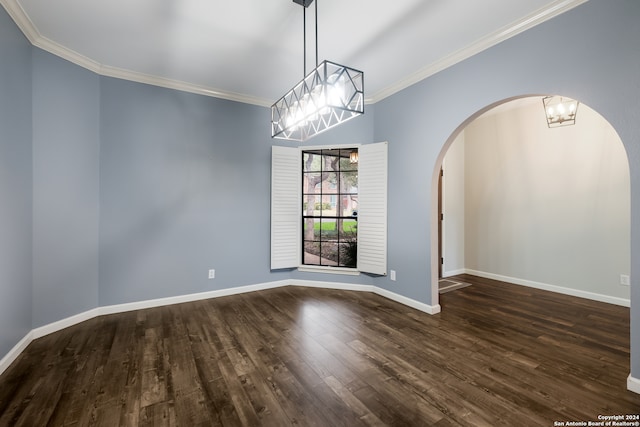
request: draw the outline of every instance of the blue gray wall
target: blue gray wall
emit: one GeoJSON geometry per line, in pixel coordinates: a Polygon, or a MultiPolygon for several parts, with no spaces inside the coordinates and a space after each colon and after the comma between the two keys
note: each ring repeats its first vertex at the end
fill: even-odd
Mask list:
{"type": "MultiPolygon", "coordinates": [[[[32,327],[100,306],[273,281],[291,277],[337,281],[336,276],[269,271],[269,196],[271,140],[268,135],[269,109],[91,75],[34,49],[32,65],[29,46],[4,12],[0,11],[0,81],[3,93],[0,99],[0,178],[0,230],[3,236],[0,242],[0,354],[4,354],[32,327]],[[31,150],[31,82],[28,74],[33,66],[33,154],[31,150]],[[211,281],[206,278],[208,268],[216,268],[217,278],[211,281]],[[56,204],[57,199],[67,204],[73,213],[56,204]],[[30,257],[32,226],[34,260],[30,257]],[[34,273],[32,298],[30,265],[34,273]],[[61,299],[75,292],[70,302],[61,299]]],[[[397,271],[397,281],[366,276],[348,279],[356,283],[372,284],[431,305],[430,224],[432,176],[446,141],[464,121],[490,104],[518,95],[558,93],[581,100],[608,119],[624,142],[630,161],[632,201],[631,295],[632,306],[632,374],[640,378],[640,303],[640,231],[640,107],[640,28],[635,24],[640,14],[640,2],[633,0],[591,0],[580,7],[470,58],[368,108],[367,115],[312,141],[313,145],[389,141],[389,268],[397,271]],[[554,50],[552,46],[569,36],[570,47],[554,50]]]]}
{"type": "MultiPolygon", "coordinates": [[[[103,306],[263,283],[286,279],[296,274],[289,271],[270,271],[270,166],[272,141],[269,134],[270,111],[264,108],[109,78],[102,78],[100,112],[100,270],[99,305],[103,306]],[[210,281],[206,275],[210,268],[216,269],[216,278],[210,281]]],[[[342,144],[372,142],[372,115],[353,120],[341,128],[317,138],[313,144],[342,144]]],[[[306,275],[309,280],[342,280],[338,275],[306,275]]]]}
{"type": "Polygon", "coordinates": [[[0,273],[0,359],[31,330],[32,298],[32,142],[31,117],[32,100],[31,77],[31,45],[0,7],[0,273]]]}
{"type": "Polygon", "coordinates": [[[39,49],[33,49],[33,326],[37,327],[98,307],[98,231],[99,209],[99,76],[39,49]]]}
{"type": "Polygon", "coordinates": [[[100,282],[99,305],[107,305],[194,293],[267,282],[288,277],[289,272],[273,273],[269,271],[270,207],[270,168],[271,142],[268,131],[269,111],[264,108],[108,78],[101,78],[100,230],[100,282]],[[216,269],[216,279],[208,280],[207,274],[209,268],[216,269]]]}

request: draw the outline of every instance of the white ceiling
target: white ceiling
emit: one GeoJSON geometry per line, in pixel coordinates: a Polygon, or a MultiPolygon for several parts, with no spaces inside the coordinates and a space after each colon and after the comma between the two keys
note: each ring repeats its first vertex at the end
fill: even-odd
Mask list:
{"type": "MultiPolygon", "coordinates": [[[[103,75],[107,75],[262,105],[270,105],[303,77],[302,7],[290,0],[0,0],[2,4],[33,44],[103,75]]],[[[315,65],[314,32],[315,7],[318,2],[319,61],[327,59],[365,72],[365,94],[368,102],[374,102],[501,41],[585,2],[580,0],[317,0],[307,10],[307,72],[315,65]]]]}

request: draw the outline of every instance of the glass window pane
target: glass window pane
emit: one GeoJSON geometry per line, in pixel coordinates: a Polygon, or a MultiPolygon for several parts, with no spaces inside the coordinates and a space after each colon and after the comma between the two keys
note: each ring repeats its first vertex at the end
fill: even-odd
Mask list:
{"type": "Polygon", "coordinates": [[[321,234],[320,236],[322,240],[336,240],[338,237],[338,233],[337,222],[335,218],[322,218],[321,229],[321,234]]]}
{"type": "Polygon", "coordinates": [[[340,170],[345,171],[353,171],[357,170],[358,162],[352,162],[351,157],[351,153],[353,152],[357,154],[357,149],[350,149],[348,150],[341,150],[340,170]]]}
{"type": "Polygon", "coordinates": [[[321,212],[321,216],[327,216],[334,217],[336,216],[336,212],[335,208],[337,200],[337,195],[323,195],[322,198],[321,208],[322,208],[321,212]]]}
{"type": "Polygon", "coordinates": [[[347,218],[339,221],[343,222],[340,228],[340,233],[339,237],[341,241],[350,241],[352,240],[357,241],[357,221],[351,218],[347,218]]]}
{"type": "Polygon", "coordinates": [[[321,257],[320,264],[328,266],[338,266],[338,252],[339,248],[336,241],[323,241],[321,244],[321,257]]]}
{"type": "Polygon", "coordinates": [[[303,239],[306,241],[319,241],[321,236],[321,226],[319,218],[303,218],[303,239]]]}
{"type": "Polygon", "coordinates": [[[357,217],[358,198],[356,195],[344,194],[339,199],[340,206],[337,212],[338,216],[353,218],[357,217]]]}
{"type": "Polygon", "coordinates": [[[303,263],[307,265],[320,265],[320,242],[313,242],[305,241],[304,244],[303,263]]]}
{"type": "Polygon", "coordinates": [[[303,172],[315,172],[315,171],[319,172],[321,169],[321,157],[320,152],[310,151],[304,151],[303,154],[303,172]]]}
{"type": "Polygon", "coordinates": [[[311,194],[303,196],[303,215],[308,216],[320,216],[321,212],[321,196],[311,194]]]}
{"type": "Polygon", "coordinates": [[[355,268],[357,265],[357,242],[347,242],[339,244],[340,256],[339,266],[355,268]]]}
{"type": "Polygon", "coordinates": [[[353,193],[357,194],[358,190],[358,176],[357,171],[348,171],[346,172],[341,172],[340,175],[341,184],[342,192],[347,193],[353,193]]]}
{"type": "Polygon", "coordinates": [[[330,156],[324,155],[323,158],[323,171],[333,172],[335,171],[339,171],[339,157],[337,156],[330,156]]]}
{"type": "Polygon", "coordinates": [[[335,172],[325,172],[322,176],[323,181],[321,186],[323,194],[337,194],[339,191],[338,174],[335,172]]]}
{"type": "Polygon", "coordinates": [[[322,190],[321,181],[322,181],[321,177],[321,173],[304,173],[303,176],[303,194],[309,194],[311,193],[320,194],[322,190]]]}

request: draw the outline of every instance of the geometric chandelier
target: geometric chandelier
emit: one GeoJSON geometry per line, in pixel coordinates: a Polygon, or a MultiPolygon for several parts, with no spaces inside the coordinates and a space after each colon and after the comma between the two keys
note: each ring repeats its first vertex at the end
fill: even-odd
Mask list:
{"type": "MultiPolygon", "coordinates": [[[[317,0],[316,3],[316,68],[306,75],[306,28],[304,40],[304,59],[305,65],[304,78],[271,106],[271,116],[272,138],[300,141],[304,141],[327,130],[364,113],[364,75],[361,71],[326,60],[318,65],[317,56],[317,0]]],[[[306,9],[314,0],[292,0],[302,5],[306,9]]],[[[306,27],[306,15],[303,22],[306,27]]]]}
{"type": "Polygon", "coordinates": [[[547,120],[548,127],[551,128],[570,125],[575,125],[577,110],[579,102],[570,98],[558,96],[549,96],[544,98],[543,99],[543,103],[547,120]]]}

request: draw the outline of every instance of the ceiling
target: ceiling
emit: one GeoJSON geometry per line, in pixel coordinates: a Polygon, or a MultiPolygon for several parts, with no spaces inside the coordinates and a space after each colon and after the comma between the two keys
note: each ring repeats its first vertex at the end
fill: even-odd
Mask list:
{"type": "MultiPolygon", "coordinates": [[[[303,7],[290,0],[56,0],[0,0],[13,19],[33,44],[100,74],[260,105],[269,106],[303,77],[303,7]]],[[[316,0],[307,10],[307,72],[315,65],[314,21],[316,3],[318,8],[319,61],[326,59],[364,71],[367,103],[376,102],[422,79],[582,3],[587,0],[316,0]]]]}

